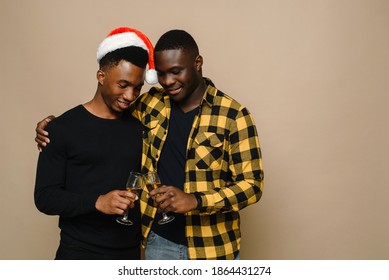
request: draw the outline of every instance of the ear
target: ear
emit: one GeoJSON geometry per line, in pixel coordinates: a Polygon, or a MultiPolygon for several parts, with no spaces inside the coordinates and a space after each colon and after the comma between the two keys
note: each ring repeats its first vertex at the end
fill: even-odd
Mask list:
{"type": "Polygon", "coordinates": [[[105,75],[104,70],[103,72],[100,68],[97,72],[96,76],[99,84],[102,85],[103,85],[105,79],[105,75]]]}
{"type": "Polygon", "coordinates": [[[197,71],[201,71],[201,70],[203,63],[203,59],[201,55],[198,55],[195,60],[195,66],[197,71]]]}

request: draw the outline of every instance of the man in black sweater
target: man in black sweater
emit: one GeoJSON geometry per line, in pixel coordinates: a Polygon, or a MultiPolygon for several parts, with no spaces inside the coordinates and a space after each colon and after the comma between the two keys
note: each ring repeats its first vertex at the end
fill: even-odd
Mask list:
{"type": "MultiPolygon", "coordinates": [[[[114,30],[103,40],[98,49],[97,56],[99,67],[97,74],[98,86],[93,99],[66,112],[51,122],[47,128],[53,143],[41,152],[38,161],[34,196],[37,209],[49,215],[59,215],[59,226],[61,230],[61,241],[55,259],[140,259],[140,242],[141,238],[139,205],[135,202],[137,196],[123,189],[130,171],[139,171],[141,166],[142,136],[142,126],[127,110],[131,102],[138,96],[143,85],[146,65],[153,69],[153,50],[150,42],[145,35],[134,29],[123,27],[114,30]],[[122,215],[128,207],[134,208],[129,211],[129,218],[134,222],[133,226],[124,226],[115,221],[117,215],[122,215]]],[[[157,78],[147,73],[146,81],[153,84],[157,78]]]]}

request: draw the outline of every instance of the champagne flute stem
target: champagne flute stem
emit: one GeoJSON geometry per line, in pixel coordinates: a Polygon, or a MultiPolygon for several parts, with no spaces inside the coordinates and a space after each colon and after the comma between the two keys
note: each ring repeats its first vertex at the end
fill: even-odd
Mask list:
{"type": "Polygon", "coordinates": [[[125,210],[123,218],[123,220],[126,220],[127,222],[128,218],[128,210],[129,209],[125,210]]]}

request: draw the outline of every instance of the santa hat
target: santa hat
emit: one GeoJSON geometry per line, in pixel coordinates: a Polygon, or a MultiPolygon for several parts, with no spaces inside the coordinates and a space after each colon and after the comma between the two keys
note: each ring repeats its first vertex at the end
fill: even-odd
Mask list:
{"type": "Polygon", "coordinates": [[[110,52],[123,48],[127,47],[134,46],[142,48],[148,52],[149,59],[148,64],[149,68],[146,72],[146,76],[145,79],[147,83],[152,84],[156,84],[158,80],[154,62],[154,49],[149,39],[141,32],[135,29],[127,27],[120,27],[111,31],[107,36],[100,44],[97,51],[97,61],[99,62],[104,56],[110,52]]]}

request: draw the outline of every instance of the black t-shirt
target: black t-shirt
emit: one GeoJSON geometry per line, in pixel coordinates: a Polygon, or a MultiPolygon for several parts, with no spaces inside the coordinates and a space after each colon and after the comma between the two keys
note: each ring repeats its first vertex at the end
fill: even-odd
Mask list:
{"type": "Polygon", "coordinates": [[[140,230],[140,223],[139,202],[136,208],[129,210],[130,218],[135,224],[131,226],[123,226],[115,221],[117,215],[107,215],[95,210],[95,203],[99,195],[105,194],[115,189],[125,189],[125,184],[130,171],[139,171],[141,163],[142,125],[127,112],[119,119],[102,119],[91,114],[81,104],[52,121],[47,128],[51,141],[39,156],[36,179],[35,194],[35,201],[39,210],[49,215],[60,215],[59,226],[61,230],[61,241],[69,245],[73,244],[100,253],[114,253],[118,250],[125,250],[139,245],[141,237],[140,230]]]}
{"type": "MultiPolygon", "coordinates": [[[[174,186],[183,190],[185,179],[185,169],[187,144],[194,118],[198,113],[199,107],[189,112],[185,113],[172,101],[172,106],[168,132],[166,141],[163,147],[157,169],[161,180],[162,184],[174,186]]],[[[186,245],[187,243],[185,232],[185,216],[182,214],[178,214],[169,212],[168,215],[174,215],[176,219],[166,224],[160,225],[156,222],[161,218],[161,214],[157,213],[152,226],[152,230],[157,234],[173,242],[186,245]]]]}

